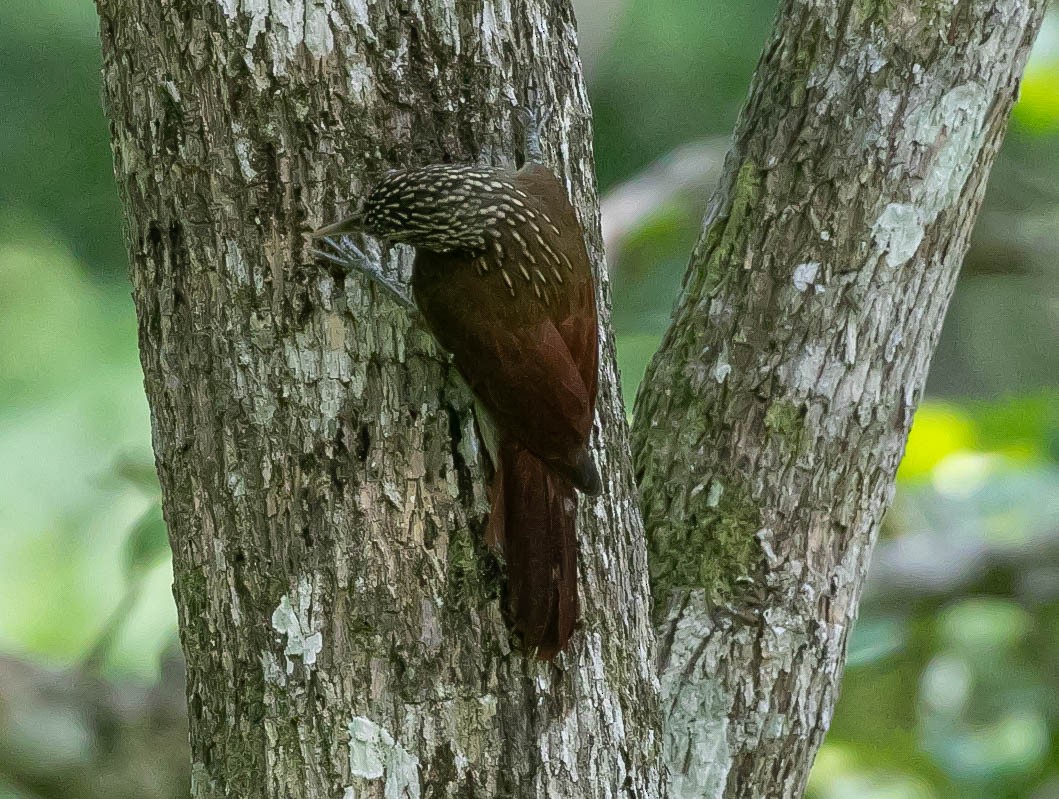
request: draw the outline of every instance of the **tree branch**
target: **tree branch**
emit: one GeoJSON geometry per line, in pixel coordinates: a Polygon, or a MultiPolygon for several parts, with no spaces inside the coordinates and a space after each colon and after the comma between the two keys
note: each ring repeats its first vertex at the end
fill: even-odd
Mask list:
{"type": "Polygon", "coordinates": [[[658,611],[666,753],[676,797],[801,797],[813,756],[829,723],[872,542],[893,491],[893,480],[946,307],[1044,4],[1035,0],[870,3],[785,0],[755,77],[719,191],[712,201],[669,332],[646,375],[636,406],[633,447],[648,533],[651,573],[658,611]]]}

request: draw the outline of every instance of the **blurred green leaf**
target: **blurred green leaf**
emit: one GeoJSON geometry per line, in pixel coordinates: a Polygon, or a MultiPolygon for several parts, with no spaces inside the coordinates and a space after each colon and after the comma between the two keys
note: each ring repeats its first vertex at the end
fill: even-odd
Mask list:
{"type": "Polygon", "coordinates": [[[668,202],[659,206],[631,232],[625,241],[625,248],[630,251],[629,256],[634,263],[649,262],[654,252],[661,248],[671,247],[675,244],[682,247],[688,238],[693,238],[698,228],[697,220],[689,218],[688,210],[684,205],[674,202],[668,202]]]}
{"type": "Polygon", "coordinates": [[[1001,453],[1010,458],[1018,460],[1059,460],[1059,449],[1053,448],[1059,441],[1059,392],[1040,392],[1034,395],[1010,398],[1002,402],[992,403],[970,403],[967,408],[972,414],[976,428],[978,443],[982,449],[1001,453]]]}
{"type": "Polygon", "coordinates": [[[43,401],[70,395],[74,382],[97,380],[110,376],[112,366],[131,364],[136,368],[136,337],[132,304],[127,292],[101,287],[86,279],[82,266],[66,248],[48,240],[26,220],[0,214],[0,343],[0,416],[20,405],[35,407],[43,401]],[[16,226],[23,243],[12,244],[6,239],[16,226]]]}
{"type": "Polygon", "coordinates": [[[945,609],[938,617],[939,628],[943,641],[968,653],[981,653],[995,647],[1007,649],[1012,647],[1024,638],[1030,627],[1030,620],[1025,610],[1014,601],[988,597],[977,597],[963,600],[945,609]]]}
{"type": "Polygon", "coordinates": [[[949,483],[970,479],[970,471],[997,466],[982,459],[982,455],[998,455],[1009,461],[1032,463],[1055,459],[1054,442],[1059,441],[1059,392],[1040,392],[1034,395],[992,403],[972,402],[958,407],[951,403],[931,401],[924,402],[917,411],[898,473],[898,481],[912,482],[934,477],[949,483]]]}
{"type": "Polygon", "coordinates": [[[125,453],[117,459],[114,466],[114,471],[117,476],[126,482],[135,486],[149,496],[156,497],[160,494],[160,488],[154,460],[146,457],[139,457],[132,453],[125,453]]]}
{"type": "Polygon", "coordinates": [[[925,402],[917,410],[909,436],[904,456],[898,471],[898,479],[906,481],[929,477],[935,467],[947,456],[959,451],[973,449],[976,443],[975,425],[966,411],[948,403],[925,402]]]}
{"type": "Polygon", "coordinates": [[[847,668],[851,669],[879,663],[900,651],[905,645],[907,638],[906,620],[896,617],[862,617],[857,622],[851,634],[847,657],[847,668]]]}
{"type": "Polygon", "coordinates": [[[741,3],[704,3],[700,0],[631,0],[624,19],[616,23],[617,31],[593,72],[591,91],[596,133],[599,180],[604,189],[678,145],[710,133],[730,133],[776,8],[775,0],[751,0],[741,3]]]}
{"type": "Polygon", "coordinates": [[[1027,67],[1020,88],[1020,96],[1013,113],[1018,124],[1035,133],[1041,133],[1059,131],[1059,58],[1046,60],[1034,59],[1027,67]]]}
{"type": "Polygon", "coordinates": [[[634,334],[617,337],[617,354],[623,397],[627,413],[631,414],[639,384],[643,377],[645,370],[659,343],[659,337],[651,334],[634,334]]]}
{"type": "Polygon", "coordinates": [[[993,723],[972,729],[957,727],[947,731],[935,730],[926,743],[935,753],[945,768],[960,780],[993,782],[1031,774],[1041,766],[1048,749],[1048,729],[1043,717],[1039,713],[1028,711],[1006,713],[993,723]]]}
{"type": "Polygon", "coordinates": [[[128,534],[123,550],[123,565],[127,580],[133,580],[164,560],[169,553],[169,544],[167,530],[160,504],[156,503],[151,506],[136,523],[128,534]]]}

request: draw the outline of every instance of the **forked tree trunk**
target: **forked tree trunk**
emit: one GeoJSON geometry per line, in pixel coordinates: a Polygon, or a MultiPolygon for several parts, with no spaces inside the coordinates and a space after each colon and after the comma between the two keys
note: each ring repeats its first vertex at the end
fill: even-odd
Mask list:
{"type": "MultiPolygon", "coordinates": [[[[528,86],[550,111],[544,155],[566,179],[601,265],[586,98],[568,2],[400,3],[398,0],[99,0],[105,91],[126,225],[155,448],[174,553],[175,593],[185,651],[196,797],[660,797],[669,793],[663,746],[675,773],[672,796],[797,796],[832,704],[868,550],[1041,3],[787,3],[756,80],[726,188],[695,257],[673,329],[640,398],[638,456],[651,528],[656,592],[664,616],[662,676],[669,730],[663,740],[647,587],[646,558],[610,339],[606,335],[599,409],[603,499],[582,504],[583,621],[573,649],[552,667],[513,653],[499,609],[499,569],[479,542],[487,497],[469,397],[442,352],[395,306],[359,277],[346,276],[311,258],[304,231],[338,215],[386,167],[443,161],[511,163],[528,86]]],[[[408,252],[383,255],[407,275],[408,252]]]]}

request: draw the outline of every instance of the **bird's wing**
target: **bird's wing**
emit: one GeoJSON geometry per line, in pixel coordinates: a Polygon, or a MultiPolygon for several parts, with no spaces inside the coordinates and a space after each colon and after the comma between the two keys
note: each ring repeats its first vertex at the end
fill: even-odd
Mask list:
{"type": "Polygon", "coordinates": [[[544,317],[531,324],[506,328],[472,323],[462,332],[464,341],[452,347],[459,369],[500,427],[546,461],[569,461],[586,445],[591,429],[594,393],[590,391],[564,337],[551,319],[544,317]]]}

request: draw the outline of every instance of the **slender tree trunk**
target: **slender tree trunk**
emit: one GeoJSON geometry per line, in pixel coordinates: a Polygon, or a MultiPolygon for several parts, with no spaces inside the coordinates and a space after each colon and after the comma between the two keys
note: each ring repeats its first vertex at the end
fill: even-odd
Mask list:
{"type": "MultiPolygon", "coordinates": [[[[657,795],[662,777],[643,532],[635,504],[611,338],[605,338],[599,421],[604,498],[582,504],[583,621],[573,650],[551,666],[513,654],[499,608],[498,570],[480,542],[487,497],[470,396],[430,338],[362,278],[343,275],[310,256],[304,230],[332,219],[387,167],[434,162],[510,162],[520,139],[518,110],[531,83],[550,114],[544,147],[582,212],[597,265],[601,262],[588,110],[568,3],[300,2],[100,0],[105,93],[124,203],[145,380],[174,555],[175,593],[187,663],[195,797],[404,797],[657,795]]],[[[408,251],[385,253],[392,267],[408,272],[408,251]]]]}
{"type": "Polygon", "coordinates": [[[713,198],[668,335],[647,373],[636,406],[633,446],[649,542],[650,568],[658,613],[666,753],[675,797],[799,797],[813,758],[829,724],[872,544],[893,492],[894,476],[947,306],[1027,57],[1043,15],[1044,1],[877,2],[786,0],[755,76],[719,193],[713,198]]]}
{"type": "MultiPolygon", "coordinates": [[[[552,666],[512,652],[499,608],[498,568],[479,541],[487,498],[468,394],[430,338],[362,278],[344,275],[311,258],[303,231],[337,215],[389,166],[444,161],[510,163],[520,136],[517,110],[532,84],[551,114],[544,152],[567,182],[601,264],[587,102],[567,2],[343,0],[99,0],[105,91],[123,200],[146,387],[174,557],[175,593],[187,662],[194,797],[660,797],[666,795],[665,742],[675,796],[797,796],[829,716],[864,566],[981,192],[1041,8],[1040,2],[786,2],[757,77],[725,181],[695,255],[674,324],[641,395],[636,439],[662,633],[661,677],[668,727],[663,739],[643,542],[609,334],[605,337],[598,442],[605,497],[582,505],[583,621],[573,649],[552,666]]],[[[379,253],[392,270],[408,275],[406,250],[379,253]]]]}

